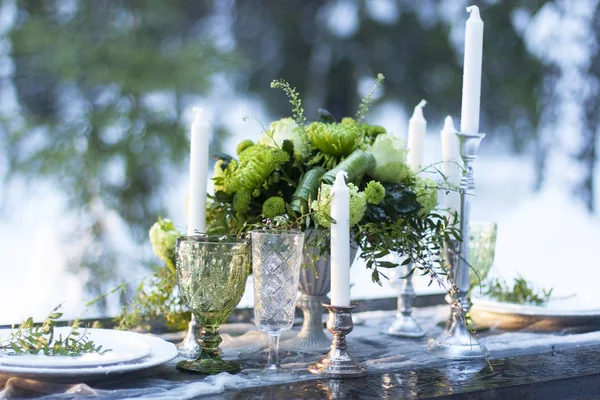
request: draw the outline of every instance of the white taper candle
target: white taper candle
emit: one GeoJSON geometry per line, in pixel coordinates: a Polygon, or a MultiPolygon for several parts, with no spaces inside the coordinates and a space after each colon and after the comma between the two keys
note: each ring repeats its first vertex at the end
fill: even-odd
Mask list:
{"type": "Polygon", "coordinates": [[[349,190],[346,184],[345,179],[347,175],[345,171],[341,171],[337,173],[332,189],[331,216],[335,222],[331,224],[331,304],[337,306],[349,306],[350,302],[350,232],[349,213],[350,197],[349,190]]]}
{"type": "Polygon", "coordinates": [[[462,98],[461,123],[461,132],[466,133],[479,133],[480,98],[481,92],[482,58],[483,34],[484,24],[480,17],[478,6],[471,6],[466,9],[471,14],[466,23],[463,81],[462,98]]]}
{"type": "Polygon", "coordinates": [[[426,104],[426,100],[421,100],[415,107],[412,115],[409,121],[407,145],[409,151],[407,159],[408,164],[413,171],[417,171],[421,168],[423,161],[424,145],[427,123],[423,115],[422,109],[426,104]]]}
{"type": "Polygon", "coordinates": [[[190,151],[190,174],[187,235],[193,235],[206,232],[206,210],[207,190],[208,168],[209,127],[204,118],[204,109],[199,107],[193,107],[194,120],[191,126],[190,151]]]}
{"type": "MultiPolygon", "coordinates": [[[[443,129],[440,133],[442,154],[443,170],[448,182],[454,186],[459,187],[461,176],[461,161],[459,147],[459,142],[454,125],[452,117],[447,115],[443,129]]],[[[452,212],[460,212],[460,192],[452,190],[445,194],[446,206],[452,212]]]]}

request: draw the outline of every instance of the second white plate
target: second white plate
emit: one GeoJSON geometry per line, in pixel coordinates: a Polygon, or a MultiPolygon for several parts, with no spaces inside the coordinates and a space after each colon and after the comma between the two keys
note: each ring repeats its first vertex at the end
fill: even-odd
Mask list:
{"type": "Polygon", "coordinates": [[[120,332],[135,336],[137,340],[146,344],[150,347],[150,354],[146,357],[134,361],[102,366],[95,366],[72,368],[30,367],[9,366],[0,364],[0,373],[24,377],[54,379],[62,381],[79,381],[84,378],[97,378],[103,376],[137,371],[157,366],[169,362],[178,356],[178,351],[174,344],[165,341],[157,337],[127,332],[120,332]]]}
{"type": "MultiPolygon", "coordinates": [[[[139,339],[139,335],[131,332],[100,329],[87,329],[87,339],[93,341],[96,346],[101,345],[103,350],[111,350],[102,354],[98,353],[90,353],[79,356],[66,356],[22,355],[6,354],[0,351],[0,365],[33,368],[80,368],[104,366],[134,361],[149,355],[151,348],[147,342],[139,339]]],[[[55,328],[55,338],[59,335],[65,336],[69,333],[70,327],[55,328]]],[[[10,336],[11,329],[0,330],[0,343],[10,336]]]]}

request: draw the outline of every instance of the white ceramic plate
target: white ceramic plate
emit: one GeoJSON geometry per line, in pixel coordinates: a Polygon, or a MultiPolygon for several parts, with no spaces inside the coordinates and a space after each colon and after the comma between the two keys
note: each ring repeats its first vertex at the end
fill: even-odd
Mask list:
{"type": "MultiPolygon", "coordinates": [[[[150,354],[150,346],[144,341],[139,340],[139,335],[134,333],[114,330],[94,329],[87,329],[87,339],[93,341],[97,347],[102,345],[102,349],[111,349],[104,353],[90,353],[75,357],[65,356],[24,355],[6,354],[0,351],[0,365],[24,367],[71,368],[94,367],[129,362],[145,357],[150,354]]],[[[61,336],[65,337],[71,329],[67,327],[55,328],[55,337],[61,336]]],[[[0,330],[0,342],[10,336],[10,329],[0,330]]]]}
{"type": "Polygon", "coordinates": [[[542,305],[525,305],[502,302],[486,297],[472,296],[473,306],[470,311],[474,322],[479,325],[511,330],[528,329],[534,331],[566,331],[575,329],[581,332],[600,329],[600,310],[597,304],[589,304],[582,301],[576,295],[563,298],[555,298],[542,305]]]}
{"type": "Polygon", "coordinates": [[[99,365],[73,368],[63,367],[25,367],[0,364],[0,373],[31,377],[38,377],[68,379],[75,379],[79,377],[97,377],[105,375],[112,375],[141,370],[163,364],[172,360],[178,356],[178,352],[176,348],[173,344],[156,337],[127,332],[115,331],[124,334],[135,335],[138,341],[147,344],[150,349],[149,354],[145,357],[133,361],[107,365],[99,365]]]}

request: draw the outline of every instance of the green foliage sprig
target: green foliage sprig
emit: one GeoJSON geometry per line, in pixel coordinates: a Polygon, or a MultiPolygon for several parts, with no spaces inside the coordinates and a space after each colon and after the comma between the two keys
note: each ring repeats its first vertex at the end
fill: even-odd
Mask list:
{"type": "Polygon", "coordinates": [[[361,256],[365,261],[367,268],[372,270],[372,281],[381,285],[381,276],[388,277],[380,270],[399,267],[397,263],[382,259],[392,252],[396,252],[401,256],[406,257],[402,265],[412,264],[411,275],[417,268],[429,275],[431,279],[447,290],[452,291],[452,287],[446,287],[447,280],[442,277],[447,274],[438,267],[442,259],[442,253],[445,241],[460,240],[460,234],[456,223],[451,220],[446,216],[432,212],[426,216],[419,216],[415,214],[383,224],[376,222],[371,222],[359,225],[355,238],[361,247],[361,256]]]}
{"type": "Polygon", "coordinates": [[[552,294],[553,288],[549,289],[541,289],[541,292],[533,288],[532,284],[524,279],[524,278],[520,276],[515,278],[512,287],[506,282],[494,279],[485,285],[484,294],[503,302],[507,302],[519,304],[531,304],[540,305],[550,300],[552,294]]]}
{"type": "MultiPolygon", "coordinates": [[[[135,297],[123,308],[120,315],[116,317],[117,329],[128,329],[139,326],[149,329],[151,322],[164,321],[168,327],[177,330],[184,329],[189,321],[191,315],[183,303],[177,292],[177,279],[175,270],[166,263],[164,266],[156,266],[152,274],[148,277],[144,279],[136,289],[135,297]]],[[[172,266],[176,265],[173,259],[172,266]]]]}
{"type": "Polygon", "coordinates": [[[73,322],[67,335],[58,334],[58,338],[55,333],[56,324],[64,314],[58,310],[62,307],[62,303],[52,310],[41,325],[35,325],[32,317],[27,318],[21,323],[17,329],[13,328],[9,337],[5,340],[0,342],[0,351],[19,355],[26,354],[53,356],[79,356],[88,353],[94,353],[103,354],[111,350],[96,345],[93,341],[89,340],[86,330],[80,331],[80,320],[77,319],[73,322]]]}
{"type": "Polygon", "coordinates": [[[372,104],[374,100],[373,96],[377,90],[381,87],[385,79],[384,75],[378,72],[376,79],[372,88],[368,94],[362,99],[358,110],[356,114],[356,120],[358,123],[362,123],[369,112],[372,104]]]}
{"type": "MultiPolygon", "coordinates": [[[[115,320],[118,329],[128,329],[139,326],[148,330],[153,322],[162,321],[170,328],[177,330],[185,329],[190,319],[191,315],[177,291],[177,284],[175,252],[175,238],[181,235],[170,221],[159,218],[150,231],[150,238],[156,253],[164,261],[164,265],[154,265],[152,274],[144,279],[137,287],[134,297],[122,310],[115,320]],[[159,251],[169,247],[171,251],[159,251]]],[[[215,196],[208,196],[207,209],[207,219],[208,233],[217,235],[240,231],[244,225],[237,217],[231,203],[219,201],[215,196]]],[[[113,293],[119,290],[125,291],[127,285],[121,285],[103,296],[113,293]]]]}
{"type": "Polygon", "coordinates": [[[306,118],[304,114],[304,110],[302,106],[302,101],[299,94],[296,89],[291,87],[288,82],[282,79],[271,81],[271,88],[277,88],[283,90],[293,107],[292,113],[294,119],[299,126],[302,127],[306,124],[306,118]]]}

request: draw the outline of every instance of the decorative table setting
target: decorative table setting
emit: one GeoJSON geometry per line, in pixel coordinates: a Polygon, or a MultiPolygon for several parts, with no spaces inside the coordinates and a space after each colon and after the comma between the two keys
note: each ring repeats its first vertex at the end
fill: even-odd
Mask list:
{"type": "MultiPolygon", "coordinates": [[[[172,315],[191,315],[187,335],[177,346],[156,336],[117,330],[56,326],[56,309],[40,327],[29,318],[18,328],[0,331],[0,395],[4,398],[32,397],[61,398],[94,395],[104,398],[189,398],[219,394],[236,398],[257,397],[266,385],[274,388],[268,398],[341,398],[352,395],[424,398],[482,391],[558,379],[558,372],[549,368],[543,375],[495,379],[494,369],[510,375],[517,360],[534,359],[542,365],[550,355],[559,354],[566,364],[571,358],[584,358],[578,346],[597,354],[600,333],[591,332],[568,336],[535,332],[508,332],[497,329],[516,327],[496,323],[503,309],[476,294],[474,287],[482,285],[492,264],[497,227],[493,222],[471,222],[470,209],[475,197],[474,163],[485,134],[478,132],[483,38],[483,24],[477,6],[467,7],[464,74],[460,131],[456,131],[451,116],[446,119],[441,135],[442,167],[422,165],[426,124],[421,100],[410,119],[406,143],[385,128],[364,122],[383,77],[379,73],[372,90],[362,101],[356,115],[337,121],[328,111],[319,109],[317,121],[307,122],[299,93],[284,80],[273,80],[271,87],[282,90],[291,104],[293,117],[272,122],[256,143],[248,138],[238,144],[236,157],[221,153],[215,155],[214,194],[207,195],[209,160],[209,127],[201,108],[194,108],[190,147],[190,185],[187,206],[187,234],[182,234],[169,219],[160,219],[149,231],[154,252],[166,263],[160,271],[170,293],[160,316],[170,322],[172,315]],[[370,272],[374,290],[388,279],[398,288],[398,311],[353,312],[360,303],[351,301],[350,267],[357,256],[370,272]],[[447,304],[414,309],[413,274],[423,275],[446,292],[447,304]],[[243,295],[250,276],[253,283],[253,321],[227,324],[243,295]],[[294,328],[296,306],[304,312],[302,328],[294,328]],[[445,197],[445,208],[438,204],[438,193],[445,197]]],[[[533,317],[544,312],[530,306],[513,306],[513,312],[533,317]]],[[[588,376],[600,373],[588,360],[578,361],[588,376]]],[[[561,324],[546,324],[546,331],[556,330],[561,324]]],[[[148,297],[141,284],[139,302],[148,297]]],[[[598,328],[593,322],[582,331],[598,328]]],[[[572,326],[584,322],[574,318],[572,326]]]]}
{"type": "MultiPolygon", "coordinates": [[[[71,375],[70,379],[56,379],[47,377],[0,374],[0,398],[76,398],[91,395],[109,399],[142,398],[164,399],[203,398],[275,398],[339,398],[346,394],[371,398],[443,398],[448,395],[464,394],[465,398],[473,398],[480,391],[505,389],[510,394],[518,388],[529,395],[497,397],[488,394],[488,398],[552,398],[552,394],[561,392],[552,386],[552,381],[561,382],[562,390],[570,393],[575,387],[582,389],[581,379],[591,379],[590,386],[597,387],[596,383],[600,369],[596,361],[600,351],[598,344],[600,333],[594,332],[564,336],[560,334],[495,331],[481,332],[480,339],[488,351],[493,370],[483,361],[455,361],[439,358],[427,350],[427,339],[437,337],[443,330],[436,324],[447,319],[447,305],[413,309],[413,316],[427,334],[420,340],[380,334],[393,319],[395,311],[371,311],[354,314],[361,321],[348,336],[348,348],[351,355],[368,366],[369,373],[366,377],[346,379],[323,379],[307,371],[309,366],[320,360],[322,354],[316,353],[310,354],[281,349],[280,360],[282,367],[296,371],[296,375],[284,374],[279,379],[265,380],[256,377],[267,363],[266,339],[253,323],[222,324],[221,331],[223,339],[221,357],[244,365],[244,369],[238,374],[224,373],[206,376],[180,373],[175,365],[186,358],[178,357],[169,362],[148,369],[107,375],[83,376],[71,375]],[[555,392],[546,392],[536,382],[552,387],[555,392]],[[571,376],[574,384],[565,384],[571,376]]],[[[282,335],[283,341],[295,337],[301,326],[282,335]]],[[[556,398],[571,398],[567,394],[556,398]]]]}

